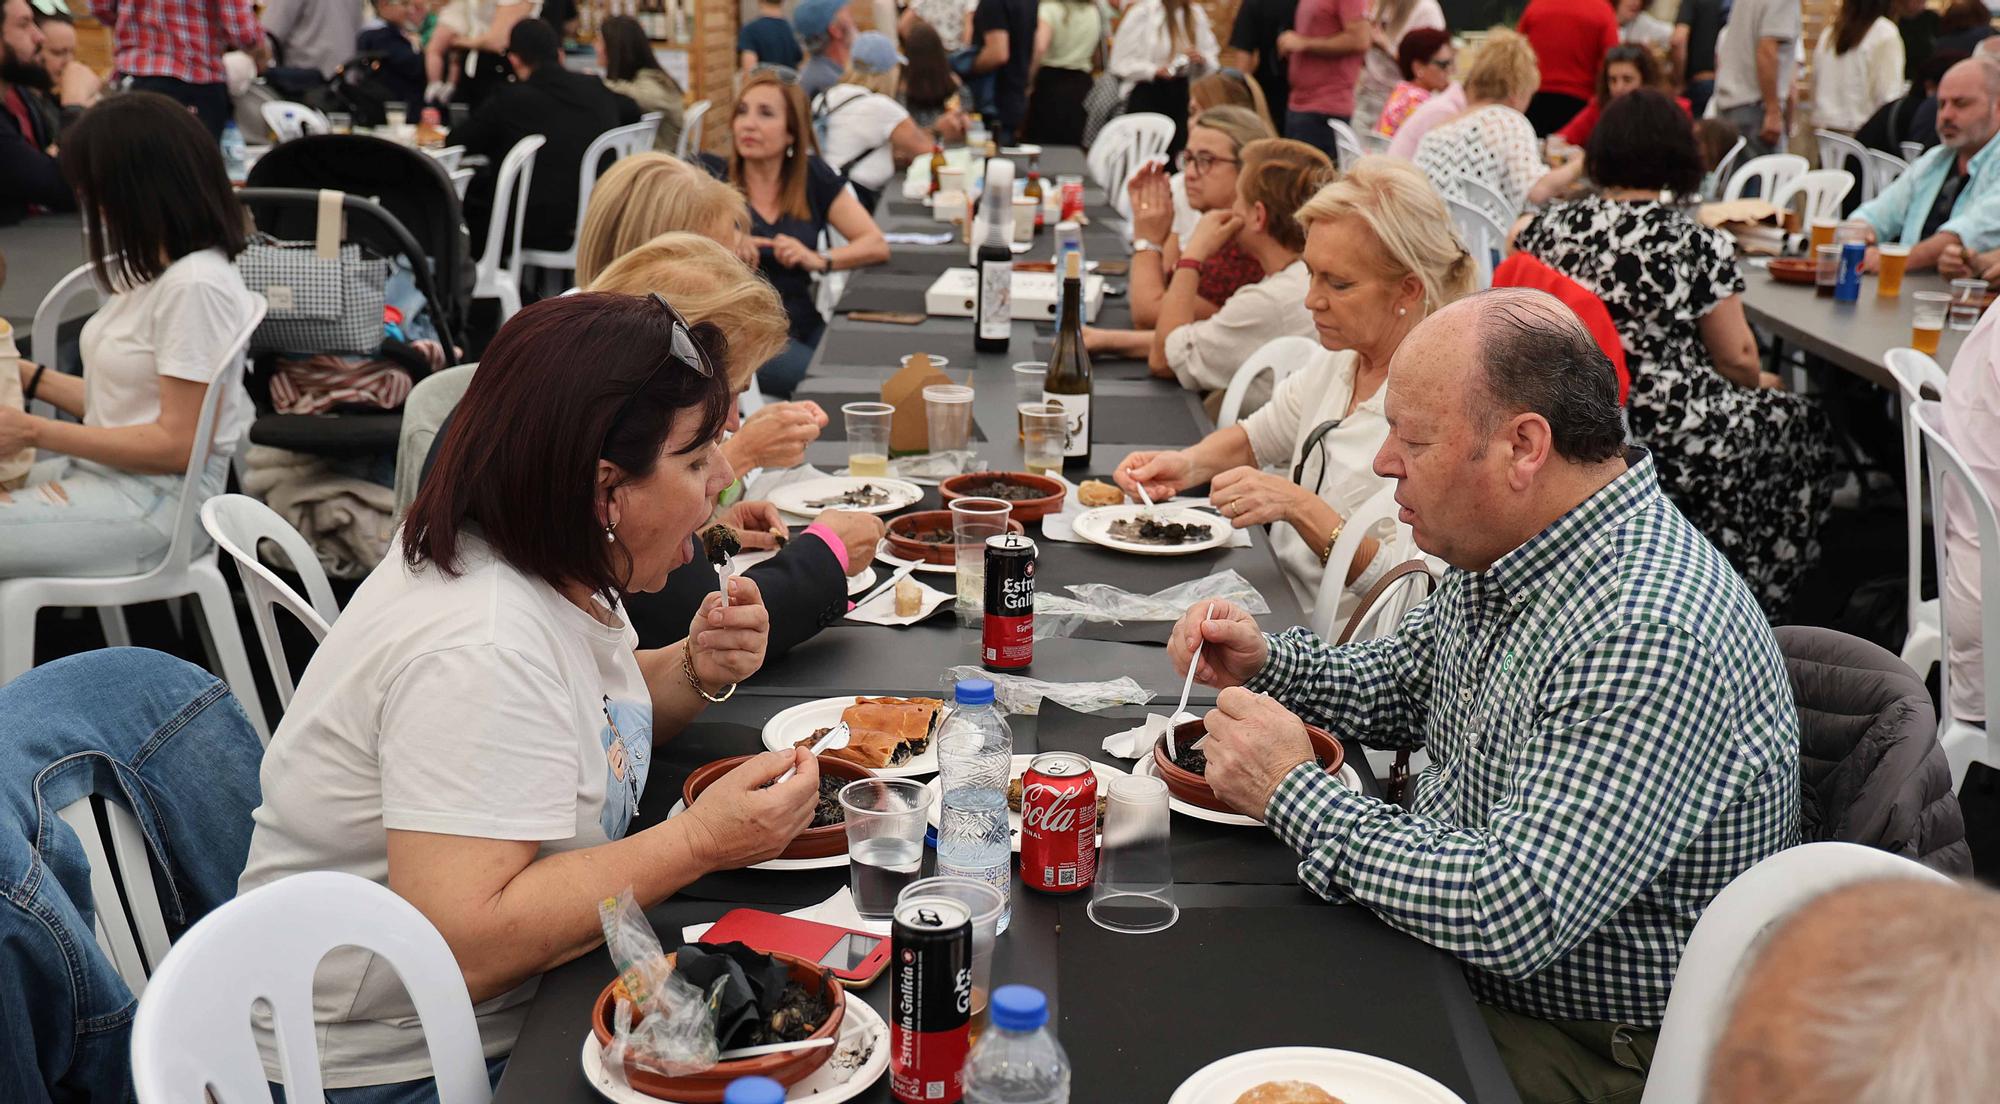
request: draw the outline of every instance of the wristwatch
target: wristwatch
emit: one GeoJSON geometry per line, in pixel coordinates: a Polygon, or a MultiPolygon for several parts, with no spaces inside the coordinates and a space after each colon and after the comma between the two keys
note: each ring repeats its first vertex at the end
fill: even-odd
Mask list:
{"type": "Polygon", "coordinates": [[[1131,253],[1135,255],[1144,252],[1164,253],[1163,246],[1144,238],[1136,238],[1132,240],[1131,253]]]}

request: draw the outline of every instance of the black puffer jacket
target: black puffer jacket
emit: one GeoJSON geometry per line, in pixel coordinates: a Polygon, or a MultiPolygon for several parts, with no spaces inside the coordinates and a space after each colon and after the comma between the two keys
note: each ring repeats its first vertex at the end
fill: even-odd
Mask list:
{"type": "Polygon", "coordinates": [[[1867,641],[1824,628],[1786,627],[1776,629],[1800,715],[1802,800],[1801,833],[1806,841],[1829,840],[1860,843],[1911,858],[1948,875],[1971,875],[1972,865],[1961,808],[1951,789],[1949,764],[1937,739],[1937,717],[1925,684],[1894,655],[1867,641]]]}

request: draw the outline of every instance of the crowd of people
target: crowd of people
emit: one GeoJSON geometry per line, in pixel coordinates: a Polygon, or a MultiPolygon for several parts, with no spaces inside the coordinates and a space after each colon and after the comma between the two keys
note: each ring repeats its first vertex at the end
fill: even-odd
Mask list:
{"type": "MultiPolygon", "coordinates": [[[[229,57],[329,79],[360,54],[394,101],[468,106],[447,140],[486,162],[464,200],[475,241],[494,206],[494,170],[525,137],[544,138],[520,224],[525,249],[576,251],[571,279],[446,358],[478,366],[430,449],[415,499],[318,648],[270,741],[238,885],[244,892],[305,870],[341,870],[387,885],[414,903],[456,952],[497,1079],[540,974],[598,946],[597,902],[627,887],[648,908],[703,876],[776,856],[812,817],[819,769],[800,751],[756,755],[663,823],[632,830],[653,748],[846,611],[847,580],[872,565],[884,529],[874,516],[835,508],[792,536],[746,475],[799,466],[829,415],[798,392],[827,330],[822,280],[891,258],[877,215],[910,166],[984,125],[1000,144],[1079,145],[1117,113],[1155,112],[1175,125],[1166,153],[1115,182],[1129,208],[1128,328],[1085,328],[1092,356],[1129,359],[1218,409],[1233,380],[1276,337],[1313,349],[1245,394],[1239,419],[1179,448],[1132,451],[1110,475],[1131,496],[1159,501],[1200,488],[1232,528],[1262,527],[1300,609],[1340,626],[1391,570],[1422,557],[1442,571],[1436,592],[1385,639],[1345,646],[1220,601],[1175,625],[1166,656],[1218,694],[1205,747],[1213,790],[1298,852],[1300,882],[1457,956],[1524,1100],[1636,1100],[1686,941],[1710,899],[1757,862],[1810,837],[1799,720],[1776,635],[1817,568],[1844,458],[1834,410],[1765,367],[1735,240],[1694,211],[1732,146],[1776,152],[1815,127],[1925,153],[1852,216],[1871,247],[1907,245],[1910,270],[2000,279],[2000,53],[1963,8],[1847,0],[1807,51],[1796,0],[1688,0],[1655,15],[1636,0],[1530,0],[1516,27],[1453,28],[1438,0],[1243,0],[1225,28],[1196,0],[914,0],[889,21],[844,0],[765,1],[741,28],[729,95],[713,97],[705,150],[675,157],[691,100],[628,15],[596,22],[591,56],[566,54],[571,5],[516,0],[374,0],[271,0],[93,0],[115,46],[108,74],[79,62],[73,20],[27,0],[0,0],[0,221],[75,210],[105,301],[80,331],[80,377],[43,352],[19,363],[22,406],[0,403],[0,459],[32,449],[38,461],[0,500],[0,578],[139,572],[165,555],[200,412],[220,388],[202,495],[222,493],[256,408],[227,352],[258,306],[233,261],[251,242],[217,139],[232,113],[229,57]],[[1431,757],[1405,806],[1355,794],[1310,766],[1305,724],[1431,757]],[[578,221],[580,172],[594,138],[658,114],[656,149],[623,157],[597,177],[578,221]],[[772,557],[720,586],[691,538],[716,523],[772,557]],[[1456,228],[1469,205],[1506,232],[1489,257],[1456,228]],[[1388,493],[1347,564],[1328,564],[1350,520],[1388,493]],[[1564,304],[1588,302],[1610,321],[1599,333],[1564,304]]],[[[1817,1011],[1799,978],[1837,974],[1824,932],[1874,931],[1876,901],[1836,895],[1800,910],[1749,977],[1714,1063],[1714,1100],[1807,1099],[1867,1080],[1794,1022],[1817,1011]],[[1748,1040],[1786,1039],[1762,1062],[1748,1040]]],[[[333,1100],[404,1101],[435,1094],[422,1032],[380,962],[349,948],[319,971],[322,1067],[333,1100]]],[[[2000,322],[1969,334],[1943,397],[1948,435],[2000,498],[2000,322]]],[[[1977,524],[1950,500],[1948,700],[1953,717],[1984,723],[1977,524]]],[[[1991,894],[1941,885],[1928,906],[1991,932],[1991,894]]],[[[1985,1085],[1918,1075],[1901,1099],[1972,1100],[1985,1085]]],[[[283,1076],[269,1031],[259,1030],[269,1076],[283,1076]]],[[[1890,956],[1937,932],[1871,943],[1890,956]]]]}

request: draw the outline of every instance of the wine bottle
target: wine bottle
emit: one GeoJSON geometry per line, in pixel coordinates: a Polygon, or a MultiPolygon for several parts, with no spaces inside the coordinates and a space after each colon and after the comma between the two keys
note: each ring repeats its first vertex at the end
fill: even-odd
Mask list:
{"type": "Polygon", "coordinates": [[[1012,171],[1009,162],[995,158],[987,164],[986,190],[982,198],[977,224],[981,232],[975,260],[977,287],[975,315],[975,349],[981,353],[1005,353],[1009,347],[1012,329],[1011,304],[1012,263],[1011,236],[1012,213],[1011,209],[1012,171]]]}
{"type": "Polygon", "coordinates": [[[1058,329],[1043,387],[1043,401],[1063,407],[1065,417],[1064,470],[1072,472],[1088,470],[1092,440],[1091,412],[1092,378],[1090,359],[1083,341],[1081,308],[1082,259],[1076,252],[1066,255],[1058,329]]]}

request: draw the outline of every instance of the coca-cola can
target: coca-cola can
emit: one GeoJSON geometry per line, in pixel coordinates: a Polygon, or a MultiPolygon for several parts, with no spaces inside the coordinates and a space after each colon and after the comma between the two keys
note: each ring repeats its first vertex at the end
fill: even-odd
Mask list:
{"type": "Polygon", "coordinates": [[[914,896],[899,900],[892,917],[892,1005],[889,1065],[892,1097],[902,1104],[954,1104],[962,1099],[962,1071],[969,1051],[972,995],[972,929],[969,909],[955,899],[939,896],[914,896]]]}
{"type": "Polygon", "coordinates": [[[1023,776],[1020,872],[1024,886],[1047,893],[1065,894],[1088,888],[1094,881],[1097,841],[1097,780],[1086,758],[1073,753],[1053,752],[1036,756],[1023,776]]]}
{"type": "Polygon", "coordinates": [[[1058,221],[1077,221],[1084,211],[1084,186],[1082,180],[1066,180],[1061,183],[1061,203],[1058,221]]]}
{"type": "Polygon", "coordinates": [[[1021,670],[1029,667],[1033,657],[1036,545],[1023,535],[1010,533],[987,538],[985,551],[984,609],[981,657],[986,668],[998,670],[1021,670]]]}

